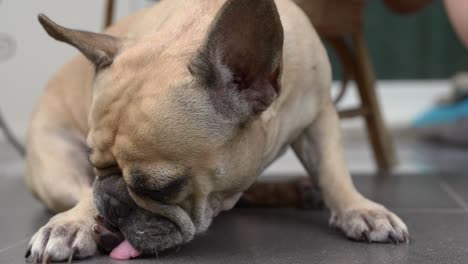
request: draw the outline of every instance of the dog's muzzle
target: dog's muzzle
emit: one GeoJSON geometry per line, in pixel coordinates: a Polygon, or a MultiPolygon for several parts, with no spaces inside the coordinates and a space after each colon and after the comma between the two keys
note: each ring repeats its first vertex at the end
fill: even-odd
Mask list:
{"type": "Polygon", "coordinates": [[[172,221],[166,218],[147,211],[138,206],[133,200],[128,192],[126,185],[123,179],[119,174],[115,176],[99,177],[95,182],[93,187],[94,197],[94,202],[99,215],[96,219],[96,225],[94,229],[96,240],[100,248],[105,252],[109,252],[119,245],[125,239],[136,249],[144,255],[153,255],[179,245],[185,242],[179,226],[172,221]]]}

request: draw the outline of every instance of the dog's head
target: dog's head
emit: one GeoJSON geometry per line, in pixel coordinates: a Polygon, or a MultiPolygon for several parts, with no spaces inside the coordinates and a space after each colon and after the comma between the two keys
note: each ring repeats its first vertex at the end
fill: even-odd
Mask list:
{"type": "Polygon", "coordinates": [[[96,71],[92,105],[89,118],[90,131],[87,139],[91,150],[90,160],[98,176],[94,188],[95,204],[100,214],[110,223],[119,229],[130,243],[141,252],[154,253],[188,241],[196,234],[207,229],[213,217],[222,210],[231,208],[244,190],[250,186],[258,172],[265,139],[260,136],[252,137],[252,130],[259,129],[256,120],[273,102],[279,94],[282,59],[283,30],[274,0],[228,0],[219,11],[197,47],[191,50],[187,41],[198,37],[187,31],[179,40],[161,45],[151,37],[144,37],[134,40],[63,28],[42,15],[38,18],[51,37],[75,46],[95,65],[96,71]]]}

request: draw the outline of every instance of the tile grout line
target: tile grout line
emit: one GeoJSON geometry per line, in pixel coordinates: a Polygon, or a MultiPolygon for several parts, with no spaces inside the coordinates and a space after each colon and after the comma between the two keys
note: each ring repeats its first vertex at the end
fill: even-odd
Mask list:
{"type": "Polygon", "coordinates": [[[457,204],[462,207],[464,211],[468,213],[468,205],[458,193],[448,184],[445,181],[441,180],[440,183],[440,185],[449,196],[453,199],[454,199],[457,204]]]}
{"type": "Polygon", "coordinates": [[[392,210],[403,213],[437,213],[446,214],[444,213],[453,214],[465,214],[468,212],[464,209],[462,208],[452,209],[454,208],[420,208],[416,209],[400,208],[391,208],[392,210]]]}
{"type": "Polygon", "coordinates": [[[24,238],[26,239],[23,239],[7,247],[0,249],[0,254],[1,254],[8,250],[17,246],[29,240],[29,238],[24,238]]]}

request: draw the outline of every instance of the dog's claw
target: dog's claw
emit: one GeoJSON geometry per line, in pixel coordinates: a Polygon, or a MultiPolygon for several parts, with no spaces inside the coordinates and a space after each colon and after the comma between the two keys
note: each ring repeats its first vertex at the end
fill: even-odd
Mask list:
{"type": "Polygon", "coordinates": [[[45,254],[45,255],[42,259],[42,264],[49,264],[51,259],[50,255],[49,254],[45,254]]]}
{"type": "Polygon", "coordinates": [[[371,242],[372,244],[372,242],[369,231],[364,231],[362,234],[364,241],[365,241],[370,244],[371,242]]]}
{"type": "Polygon", "coordinates": [[[31,253],[31,246],[29,246],[25,254],[25,257],[26,259],[30,257],[31,253]]]}
{"type": "Polygon", "coordinates": [[[76,246],[75,248],[73,248],[68,259],[68,262],[66,262],[70,264],[72,263],[77,251],[77,250],[76,246]]]}
{"type": "Polygon", "coordinates": [[[400,242],[398,238],[392,233],[390,233],[388,237],[390,241],[391,241],[396,245],[398,245],[400,242]]]}
{"type": "Polygon", "coordinates": [[[403,239],[405,243],[409,243],[409,236],[408,232],[404,232],[403,235],[403,239]]]}
{"type": "Polygon", "coordinates": [[[39,264],[39,258],[37,254],[35,254],[33,258],[33,264],[39,264]]]}

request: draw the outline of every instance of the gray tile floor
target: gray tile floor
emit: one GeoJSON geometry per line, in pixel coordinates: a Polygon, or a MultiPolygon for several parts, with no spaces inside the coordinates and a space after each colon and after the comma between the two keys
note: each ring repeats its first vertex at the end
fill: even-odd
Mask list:
{"type": "MultiPolygon", "coordinates": [[[[398,173],[390,176],[368,177],[374,175],[368,174],[354,177],[357,187],[367,196],[396,211],[408,224],[411,235],[411,243],[402,245],[364,244],[347,240],[338,232],[327,227],[327,212],[286,209],[237,209],[224,213],[217,218],[208,232],[182,248],[177,252],[155,259],[136,260],[127,262],[114,261],[105,256],[100,256],[80,263],[256,263],[436,263],[468,263],[468,151],[454,150],[426,144],[422,145],[411,140],[405,143],[399,138],[397,144],[407,163],[408,157],[415,157],[414,162],[420,162],[422,167],[432,167],[430,171],[421,170],[425,173],[398,173]]],[[[26,190],[22,183],[23,164],[6,145],[0,143],[0,264],[26,263],[23,256],[29,238],[51,216],[26,190]]],[[[348,153],[362,153],[362,144],[346,142],[348,153]]],[[[350,155],[349,159],[351,164],[357,159],[363,159],[357,155],[350,155]]]]}

